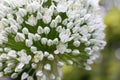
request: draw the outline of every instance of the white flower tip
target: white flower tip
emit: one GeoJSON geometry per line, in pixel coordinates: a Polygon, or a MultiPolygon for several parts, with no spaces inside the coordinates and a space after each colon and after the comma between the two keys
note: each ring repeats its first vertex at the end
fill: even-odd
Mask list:
{"type": "Polygon", "coordinates": [[[33,41],[29,39],[27,39],[26,38],[25,43],[27,47],[31,47],[33,43],[33,41]]]}
{"type": "Polygon", "coordinates": [[[63,20],[62,19],[60,15],[58,15],[55,19],[56,22],[59,23],[63,20]]]}
{"type": "Polygon", "coordinates": [[[73,55],[76,55],[80,54],[80,51],[76,49],[75,48],[72,52],[73,55]]]}
{"type": "Polygon", "coordinates": [[[54,54],[59,54],[59,52],[60,51],[56,50],[55,49],[54,54]]]}
{"type": "Polygon", "coordinates": [[[28,73],[24,72],[21,77],[22,80],[27,79],[28,75],[29,77],[28,73]]]}
{"type": "Polygon", "coordinates": [[[36,50],[37,52],[37,47],[33,46],[31,46],[30,50],[34,53],[36,50]]]}
{"type": "Polygon", "coordinates": [[[49,46],[52,46],[53,44],[53,42],[50,38],[47,42],[48,47],[49,46]]]}
{"type": "Polygon", "coordinates": [[[37,19],[33,16],[35,15],[31,15],[28,19],[28,21],[26,21],[26,24],[28,24],[32,26],[35,26],[37,23],[37,19]]]}
{"type": "Polygon", "coordinates": [[[44,54],[45,57],[48,57],[49,56],[49,52],[45,51],[44,54]]]}
{"type": "Polygon", "coordinates": [[[22,30],[23,35],[24,34],[28,34],[29,33],[28,28],[24,27],[22,30]]]}
{"type": "Polygon", "coordinates": [[[17,57],[16,52],[17,51],[11,50],[8,52],[8,56],[14,58],[16,58],[17,57]]]}
{"type": "Polygon", "coordinates": [[[89,66],[85,66],[85,69],[89,71],[93,69],[89,66]]]}
{"type": "Polygon", "coordinates": [[[44,31],[42,27],[40,26],[38,26],[37,32],[38,34],[42,34],[44,31]]]}
{"type": "Polygon", "coordinates": [[[41,42],[43,45],[47,45],[46,44],[48,40],[47,38],[41,38],[41,42]]]}
{"type": "Polygon", "coordinates": [[[63,67],[64,65],[64,63],[60,61],[56,64],[60,67],[63,67]]]}
{"type": "Polygon", "coordinates": [[[50,28],[49,27],[45,27],[44,29],[44,33],[47,34],[50,32],[50,28]]]}
{"type": "Polygon", "coordinates": [[[18,69],[22,69],[23,68],[25,64],[21,63],[19,63],[16,68],[18,69]]]}
{"type": "Polygon", "coordinates": [[[14,79],[18,77],[18,73],[13,73],[11,76],[12,79],[14,79]]]}
{"type": "Polygon", "coordinates": [[[51,54],[48,56],[48,60],[54,60],[54,56],[51,54]]]}
{"type": "Polygon", "coordinates": [[[80,41],[74,41],[73,44],[75,47],[79,47],[80,45],[80,41]]]}
{"type": "Polygon", "coordinates": [[[33,80],[35,79],[31,76],[27,77],[27,80],[33,80]]]}
{"type": "Polygon", "coordinates": [[[41,38],[42,37],[38,34],[35,34],[34,37],[34,41],[39,41],[41,38]]]}
{"type": "Polygon", "coordinates": [[[35,54],[34,59],[35,63],[39,63],[38,62],[43,60],[44,56],[42,51],[37,51],[35,54]]]}
{"type": "Polygon", "coordinates": [[[37,68],[37,64],[36,63],[32,63],[31,65],[33,69],[37,68]]]}
{"type": "Polygon", "coordinates": [[[72,60],[68,60],[67,62],[70,66],[71,64],[72,66],[73,62],[72,60]]]}
{"type": "Polygon", "coordinates": [[[36,73],[36,76],[42,77],[43,76],[43,72],[40,70],[39,69],[36,73]]]}
{"type": "Polygon", "coordinates": [[[50,24],[51,29],[52,28],[55,28],[57,26],[57,22],[54,20],[52,20],[50,24]]]}
{"type": "Polygon", "coordinates": [[[58,44],[59,42],[58,38],[55,38],[53,41],[54,44],[58,44]]]}
{"type": "Polygon", "coordinates": [[[46,24],[50,23],[51,19],[52,19],[51,16],[47,15],[44,15],[43,18],[43,22],[46,24]]]}
{"type": "Polygon", "coordinates": [[[17,33],[15,37],[15,41],[18,42],[23,42],[25,39],[25,35],[21,33],[17,33]]]}
{"type": "Polygon", "coordinates": [[[44,64],[44,69],[50,71],[51,69],[51,65],[50,64],[46,64],[45,66],[44,64]]]}
{"type": "Polygon", "coordinates": [[[59,12],[66,12],[68,7],[67,3],[66,2],[62,3],[64,2],[58,4],[56,9],[58,13],[59,12]]]}

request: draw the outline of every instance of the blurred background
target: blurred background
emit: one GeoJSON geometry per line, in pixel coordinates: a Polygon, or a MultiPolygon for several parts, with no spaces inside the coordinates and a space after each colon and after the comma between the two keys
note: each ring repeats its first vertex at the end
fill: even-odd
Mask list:
{"type": "Polygon", "coordinates": [[[107,44],[104,50],[100,52],[102,53],[100,59],[97,59],[99,60],[95,62],[92,66],[93,70],[91,71],[87,71],[82,69],[76,68],[78,67],[65,66],[63,70],[64,72],[63,80],[120,80],[120,0],[100,0],[99,5],[100,3],[102,14],[103,14],[104,22],[106,26],[106,27],[105,31],[107,44]]]}

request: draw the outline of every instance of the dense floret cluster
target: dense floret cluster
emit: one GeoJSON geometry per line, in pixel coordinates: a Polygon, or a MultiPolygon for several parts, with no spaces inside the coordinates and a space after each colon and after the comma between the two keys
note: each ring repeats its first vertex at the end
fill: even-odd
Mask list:
{"type": "Polygon", "coordinates": [[[104,40],[104,35],[103,31],[104,29],[104,25],[102,21],[102,17],[100,15],[98,3],[98,0],[3,0],[0,4],[0,77],[7,76],[9,76],[14,79],[17,78],[21,75],[21,80],[61,80],[61,69],[64,64],[73,65],[75,65],[79,67],[83,67],[88,70],[92,69],[91,68],[88,64],[92,64],[94,59],[95,60],[98,56],[99,58],[99,51],[104,48],[104,47],[106,43],[104,40]]]}

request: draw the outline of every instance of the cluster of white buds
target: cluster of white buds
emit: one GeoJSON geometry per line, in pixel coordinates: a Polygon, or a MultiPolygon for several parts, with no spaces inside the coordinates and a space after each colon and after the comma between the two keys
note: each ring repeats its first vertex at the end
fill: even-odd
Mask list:
{"type": "Polygon", "coordinates": [[[88,64],[92,64],[94,59],[95,60],[98,56],[99,58],[99,51],[104,48],[104,47],[106,43],[104,40],[104,36],[105,37],[103,32],[104,28],[104,25],[102,21],[102,18],[99,11],[98,0],[3,0],[0,4],[0,59],[0,77],[9,76],[14,79],[19,80],[53,80],[61,80],[61,69],[64,65],[64,64],[80,66],[80,67],[84,67],[85,69],[90,70],[91,68],[88,64]],[[17,77],[21,76],[21,78],[17,77]]]}

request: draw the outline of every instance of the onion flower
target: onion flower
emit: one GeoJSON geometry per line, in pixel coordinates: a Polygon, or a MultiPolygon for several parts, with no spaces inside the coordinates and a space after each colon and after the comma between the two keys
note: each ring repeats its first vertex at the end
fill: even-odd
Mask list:
{"type": "Polygon", "coordinates": [[[104,48],[104,47],[106,43],[104,40],[105,35],[104,35],[103,31],[105,27],[102,21],[101,13],[100,12],[100,8],[98,4],[98,0],[3,0],[0,4],[0,77],[10,76],[12,79],[21,80],[61,80],[62,74],[62,70],[61,70],[64,65],[64,64],[76,66],[87,69],[87,70],[91,70],[90,64],[92,64],[95,59],[99,57],[99,51],[104,48]]]}

